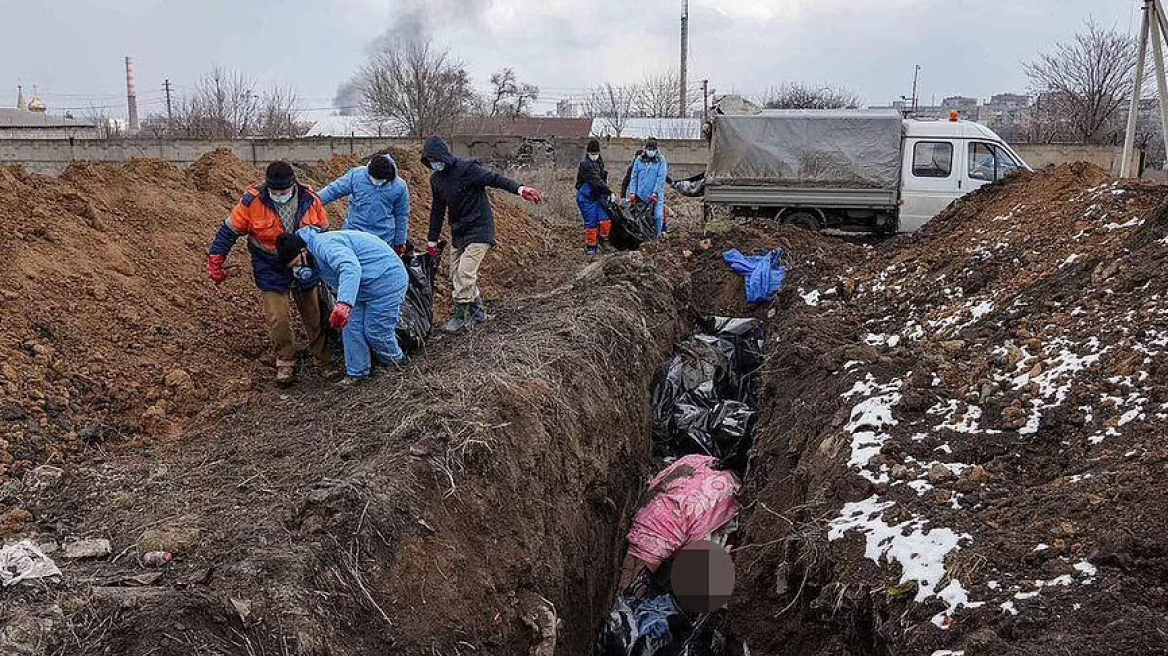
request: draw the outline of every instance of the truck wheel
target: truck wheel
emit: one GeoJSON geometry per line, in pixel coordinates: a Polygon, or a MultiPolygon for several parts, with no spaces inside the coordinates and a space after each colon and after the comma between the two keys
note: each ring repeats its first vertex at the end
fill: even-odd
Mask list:
{"type": "Polygon", "coordinates": [[[783,222],[784,224],[802,228],[814,232],[818,232],[821,228],[819,219],[815,214],[808,212],[794,212],[784,217],[783,222]]]}

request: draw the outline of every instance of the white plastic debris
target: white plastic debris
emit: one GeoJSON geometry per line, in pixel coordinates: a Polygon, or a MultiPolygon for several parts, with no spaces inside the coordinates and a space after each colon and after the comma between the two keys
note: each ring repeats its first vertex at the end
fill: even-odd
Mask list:
{"type": "Polygon", "coordinates": [[[45,555],[42,551],[29,540],[24,540],[16,544],[0,549],[0,582],[7,587],[29,580],[61,576],[61,572],[52,560],[45,555]]]}

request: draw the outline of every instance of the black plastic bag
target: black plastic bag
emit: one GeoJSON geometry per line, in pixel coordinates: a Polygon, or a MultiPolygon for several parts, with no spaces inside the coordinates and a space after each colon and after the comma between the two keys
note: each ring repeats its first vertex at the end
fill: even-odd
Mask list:
{"type": "Polygon", "coordinates": [[[421,350],[432,331],[434,323],[434,303],[436,284],[436,276],[445,242],[440,242],[438,248],[438,257],[433,257],[427,252],[416,252],[412,243],[407,244],[405,253],[402,257],[409,277],[409,284],[396,330],[399,345],[404,352],[408,354],[421,350]]]}
{"type": "Polygon", "coordinates": [[[714,317],[706,321],[705,329],[712,334],[696,334],[678,345],[673,356],[659,371],[654,383],[651,405],[653,410],[652,441],[654,455],[661,457],[680,457],[692,454],[703,454],[719,458],[730,470],[742,475],[745,470],[757,417],[758,373],[763,362],[764,332],[761,322],[751,319],[731,319],[714,317]]]}
{"type": "Polygon", "coordinates": [[[677,656],[691,630],[691,622],[677,604],[671,593],[666,592],[643,599],[627,594],[618,596],[613,609],[607,617],[593,646],[592,656],[677,656]]]}
{"type": "Polygon", "coordinates": [[[630,208],[626,201],[616,202],[609,200],[604,203],[605,210],[613,224],[609,239],[609,244],[621,251],[636,250],[644,243],[654,241],[657,236],[656,220],[653,205],[645,202],[638,203],[630,208]]]}

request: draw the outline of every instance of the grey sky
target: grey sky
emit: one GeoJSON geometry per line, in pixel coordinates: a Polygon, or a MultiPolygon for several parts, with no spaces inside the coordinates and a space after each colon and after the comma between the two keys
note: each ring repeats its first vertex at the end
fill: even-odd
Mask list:
{"type": "MultiPolygon", "coordinates": [[[[135,57],[142,113],[162,111],[162,80],[169,77],[180,93],[214,64],[239,69],[266,83],[292,83],[314,116],[328,111],[340,83],[351,76],[374,43],[389,31],[431,32],[435,40],[466,63],[478,88],[485,88],[491,72],[512,65],[522,81],[539,85],[547,102],[582,93],[585,88],[605,81],[632,82],[652,71],[677,66],[679,0],[200,0],[192,3],[167,0],[0,0],[7,28],[0,44],[0,104],[13,104],[16,84],[39,85],[51,110],[109,105],[111,115],[124,114],[123,55],[135,57]]],[[[691,0],[691,82],[707,77],[719,92],[757,93],[785,81],[847,86],[859,92],[866,103],[884,103],[911,90],[913,64],[922,64],[922,101],[958,94],[987,98],[991,93],[1026,90],[1020,63],[1055,41],[1071,37],[1088,16],[1128,33],[1139,21],[1135,0],[691,0]]]]}

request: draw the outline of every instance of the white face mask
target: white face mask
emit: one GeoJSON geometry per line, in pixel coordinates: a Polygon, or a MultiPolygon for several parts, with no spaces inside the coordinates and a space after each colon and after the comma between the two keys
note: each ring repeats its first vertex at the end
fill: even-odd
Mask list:
{"type": "Polygon", "coordinates": [[[283,192],[269,191],[272,201],[279,204],[283,204],[289,202],[292,198],[294,194],[293,188],[283,192]]]}
{"type": "Polygon", "coordinates": [[[436,172],[440,172],[444,170],[446,166],[444,162],[439,161],[437,162],[432,162],[431,165],[432,170],[436,172]]]}
{"type": "Polygon", "coordinates": [[[599,153],[590,153],[589,152],[588,157],[591,161],[597,161],[601,158],[599,153]]]}
{"type": "Polygon", "coordinates": [[[388,182],[388,180],[380,179],[371,177],[371,180],[374,185],[380,187],[386,185],[388,182]]]}
{"type": "Polygon", "coordinates": [[[646,157],[650,159],[655,159],[658,155],[658,151],[654,149],[650,149],[645,151],[646,157]]]}

